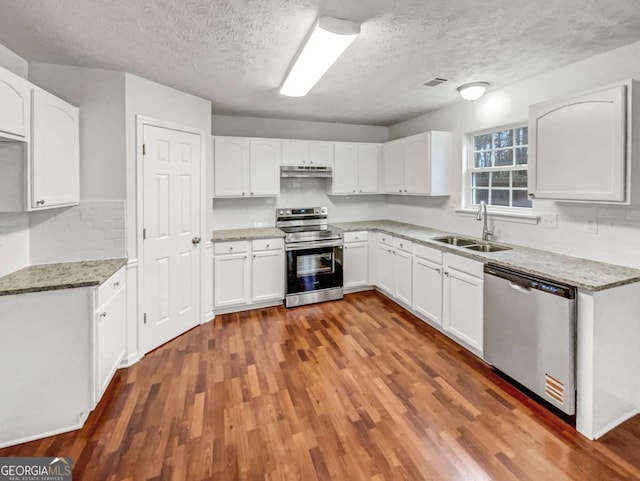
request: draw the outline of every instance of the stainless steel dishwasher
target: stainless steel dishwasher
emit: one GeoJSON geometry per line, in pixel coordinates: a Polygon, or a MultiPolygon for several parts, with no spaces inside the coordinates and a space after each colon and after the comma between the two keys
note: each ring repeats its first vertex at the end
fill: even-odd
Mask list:
{"type": "Polygon", "coordinates": [[[486,264],[484,270],[484,357],[487,362],[567,415],[575,415],[575,378],[576,288],[494,265],[486,264]]]}

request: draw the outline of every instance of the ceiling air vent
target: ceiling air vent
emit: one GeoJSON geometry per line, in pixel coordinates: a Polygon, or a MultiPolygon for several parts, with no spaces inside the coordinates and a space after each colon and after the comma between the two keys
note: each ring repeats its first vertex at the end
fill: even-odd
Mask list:
{"type": "Polygon", "coordinates": [[[433,87],[437,86],[443,83],[448,81],[449,79],[442,77],[436,77],[428,81],[423,84],[424,86],[433,87]]]}

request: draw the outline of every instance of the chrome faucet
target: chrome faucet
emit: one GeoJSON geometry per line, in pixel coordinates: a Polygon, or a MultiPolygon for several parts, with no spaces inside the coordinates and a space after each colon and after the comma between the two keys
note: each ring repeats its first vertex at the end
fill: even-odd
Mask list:
{"type": "Polygon", "coordinates": [[[488,241],[490,237],[494,236],[494,229],[489,229],[487,223],[487,206],[485,201],[481,201],[476,215],[476,220],[483,220],[482,241],[488,241]]]}

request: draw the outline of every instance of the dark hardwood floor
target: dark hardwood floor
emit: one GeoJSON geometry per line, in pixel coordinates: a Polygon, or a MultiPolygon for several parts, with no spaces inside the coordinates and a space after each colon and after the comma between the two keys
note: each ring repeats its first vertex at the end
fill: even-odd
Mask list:
{"type": "Polygon", "coordinates": [[[131,368],[119,371],[104,397],[82,430],[0,450],[0,456],[72,456],[75,480],[302,480],[380,481],[385,480],[599,480],[640,480],[639,422],[609,434],[604,442],[591,442],[520,393],[491,371],[484,363],[380,294],[368,292],[346,296],[345,300],[287,310],[281,307],[218,316],[214,322],[198,327],[153,352],[131,368]]]}

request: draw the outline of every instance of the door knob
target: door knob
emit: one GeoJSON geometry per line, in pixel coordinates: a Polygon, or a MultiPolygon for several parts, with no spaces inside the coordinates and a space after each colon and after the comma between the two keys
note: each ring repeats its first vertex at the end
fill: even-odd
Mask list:
{"type": "Polygon", "coordinates": [[[193,237],[192,242],[193,245],[196,245],[200,243],[201,241],[201,237],[193,237]]]}

